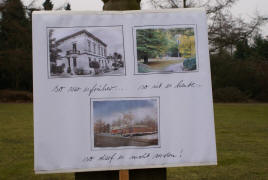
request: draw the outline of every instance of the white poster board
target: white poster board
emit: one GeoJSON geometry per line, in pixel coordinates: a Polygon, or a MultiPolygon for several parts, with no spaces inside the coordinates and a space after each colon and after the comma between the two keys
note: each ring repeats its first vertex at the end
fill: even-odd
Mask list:
{"type": "Polygon", "coordinates": [[[162,167],[212,165],[217,163],[215,139],[212,95],[206,17],[205,11],[201,9],[194,9],[176,10],[108,12],[34,12],[33,17],[33,70],[34,92],[34,145],[35,169],[36,173],[72,172],[162,167]]]}

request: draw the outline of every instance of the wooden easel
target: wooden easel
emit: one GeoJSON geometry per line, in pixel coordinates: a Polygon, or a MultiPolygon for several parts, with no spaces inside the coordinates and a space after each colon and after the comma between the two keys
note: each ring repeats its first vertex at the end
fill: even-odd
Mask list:
{"type": "MultiPolygon", "coordinates": [[[[166,180],[167,174],[166,168],[155,168],[153,169],[145,169],[127,170],[113,171],[109,171],[89,172],[75,173],[75,180],[166,180]]],[[[142,0],[102,0],[104,3],[103,10],[140,10],[140,1],[142,0]]]]}
{"type": "Polygon", "coordinates": [[[155,169],[144,169],[130,170],[110,171],[91,172],[75,173],[75,180],[166,180],[166,174],[167,176],[166,169],[167,168],[159,168],[155,169]]]}

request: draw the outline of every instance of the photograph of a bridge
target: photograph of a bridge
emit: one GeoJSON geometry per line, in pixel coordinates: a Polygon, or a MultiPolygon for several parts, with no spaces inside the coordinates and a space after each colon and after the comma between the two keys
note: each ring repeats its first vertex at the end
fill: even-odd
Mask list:
{"type": "Polygon", "coordinates": [[[111,99],[94,99],[91,103],[92,109],[92,124],[93,130],[94,148],[121,147],[144,147],[159,146],[159,98],[155,97],[151,98],[133,98],[111,99]]]}
{"type": "Polygon", "coordinates": [[[106,26],[104,27],[74,27],[62,28],[64,27],[56,28],[58,27],[47,28],[48,43],[49,75],[50,78],[59,77],[95,76],[125,75],[124,47],[122,26],[106,26]]]}

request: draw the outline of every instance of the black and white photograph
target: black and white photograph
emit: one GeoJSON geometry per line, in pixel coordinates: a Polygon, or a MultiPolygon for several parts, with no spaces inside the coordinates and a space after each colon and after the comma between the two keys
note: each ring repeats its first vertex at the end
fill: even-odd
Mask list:
{"type": "Polygon", "coordinates": [[[47,28],[48,49],[49,69],[49,77],[52,78],[59,77],[61,78],[87,76],[104,76],[125,75],[124,45],[123,28],[122,26],[108,26],[106,27],[87,27],[47,28]]]}
{"type": "Polygon", "coordinates": [[[96,99],[91,102],[93,114],[92,118],[92,122],[94,129],[94,148],[120,147],[126,147],[130,146],[135,147],[147,147],[154,146],[154,147],[159,145],[159,98],[155,97],[149,98],[133,98],[111,99],[96,99]]]}

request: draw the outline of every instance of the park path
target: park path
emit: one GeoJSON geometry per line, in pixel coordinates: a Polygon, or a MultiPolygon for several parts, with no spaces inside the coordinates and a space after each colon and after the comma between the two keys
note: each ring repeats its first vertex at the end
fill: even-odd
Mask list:
{"type": "Polygon", "coordinates": [[[159,144],[157,139],[138,139],[115,136],[111,136],[103,135],[97,134],[99,135],[95,135],[94,140],[94,146],[97,147],[113,147],[130,146],[150,146],[159,144]]]}
{"type": "Polygon", "coordinates": [[[183,70],[183,63],[179,63],[175,64],[172,64],[168,66],[166,68],[165,67],[163,71],[170,72],[182,72],[183,70]]]}

